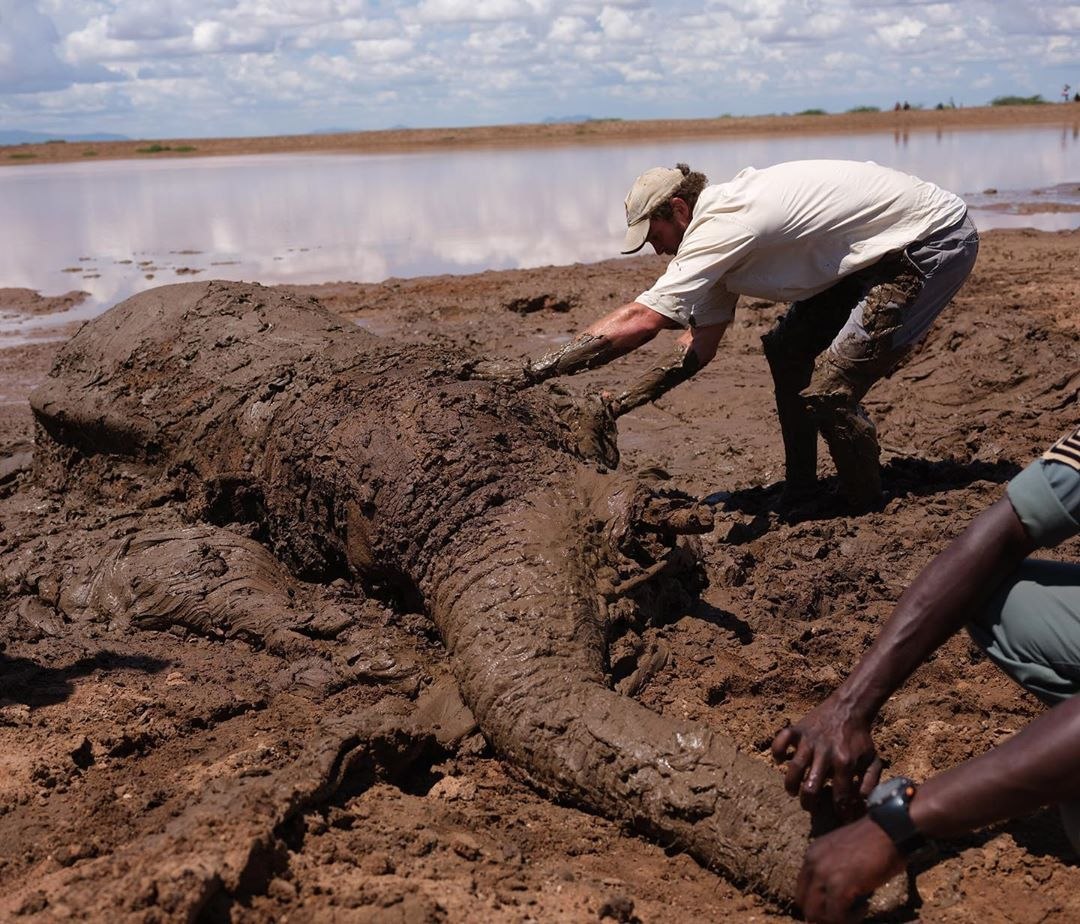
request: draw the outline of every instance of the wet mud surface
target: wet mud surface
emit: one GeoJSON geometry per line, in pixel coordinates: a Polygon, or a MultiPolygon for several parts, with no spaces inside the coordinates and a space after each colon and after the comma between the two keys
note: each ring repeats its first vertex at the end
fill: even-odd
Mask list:
{"type": "MultiPolygon", "coordinates": [[[[194,908],[208,920],[552,921],[788,918],[787,914],[702,867],[672,842],[642,837],[623,824],[544,797],[476,731],[456,696],[454,666],[428,614],[345,581],[291,581],[290,609],[308,649],[253,631],[217,630],[178,619],[169,627],[65,616],[64,579],[139,529],[198,542],[190,515],[175,506],[167,479],[118,477],[104,493],[78,481],[34,483],[27,458],[33,430],[25,396],[44,377],[57,346],[41,344],[0,360],[5,399],[0,476],[0,744],[0,870],[5,916],[41,920],[88,916],[103,883],[123,884],[131,920],[184,920],[194,908]]],[[[795,513],[779,514],[782,451],[761,338],[782,306],[744,303],[715,362],[684,387],[620,420],[621,469],[714,501],[716,527],[698,540],[709,583],[697,600],[671,598],[660,619],[627,629],[612,642],[609,681],[661,716],[708,725],[765,766],[771,733],[825,696],[868,643],[909,579],[1002,490],[1009,477],[1076,421],[1080,374],[1076,235],[1014,231],[986,234],[974,275],[920,350],[863,402],[880,429],[888,504],[882,512],[844,516],[826,453],[821,453],[822,492],[795,513]]],[[[544,353],[649,285],[663,262],[644,258],[593,265],[302,289],[368,331],[395,342],[507,357],[544,353]]],[[[953,845],[917,876],[922,920],[1067,921],[1077,918],[1080,875],[1052,811],[986,830],[953,845]]],[[[1022,726],[1041,709],[958,636],[916,674],[885,708],[876,740],[894,770],[921,777],[973,755],[1022,726]]],[[[638,354],[565,382],[568,391],[621,390],[671,348],[664,336],[638,354]]],[[[1075,542],[1058,553],[1080,561],[1075,542]]]]}

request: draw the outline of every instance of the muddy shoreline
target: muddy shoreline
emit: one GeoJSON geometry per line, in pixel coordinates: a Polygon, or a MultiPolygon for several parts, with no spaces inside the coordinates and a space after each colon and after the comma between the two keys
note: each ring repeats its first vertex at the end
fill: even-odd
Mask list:
{"type": "MultiPolygon", "coordinates": [[[[833,486],[825,457],[823,503],[793,521],[776,514],[783,457],[760,338],[781,308],[764,302],[744,303],[715,363],[693,381],[619,422],[624,468],[665,473],[672,485],[716,503],[718,526],[703,542],[710,585],[692,609],[672,613],[613,652],[613,670],[662,645],[668,658],[635,695],[659,714],[715,726],[760,760],[775,728],[823,698],[868,644],[896,598],[921,566],[1000,492],[1009,477],[1076,421],[1080,380],[1080,232],[994,231],[986,234],[974,275],[915,357],[872,392],[867,406],[881,428],[889,503],[883,512],[857,517],[838,516],[826,496],[833,486]]],[[[334,588],[338,604],[356,608],[358,624],[408,670],[312,700],[303,674],[290,674],[277,656],[242,642],[147,632],[118,637],[73,633],[49,615],[48,530],[101,527],[113,513],[87,510],[66,527],[53,522],[57,503],[16,470],[0,477],[0,611],[5,627],[0,658],[0,743],[6,767],[0,787],[0,884],[11,894],[58,874],[73,875],[167,825],[197,792],[257,776],[294,758],[333,716],[372,707],[390,689],[408,699],[446,673],[445,655],[422,614],[395,612],[334,588]]],[[[291,820],[275,844],[275,868],[264,887],[226,909],[233,921],[309,920],[528,921],[633,920],[787,918],[681,855],[591,814],[544,800],[474,738],[456,753],[335,795],[291,820]]],[[[664,263],[658,257],[593,264],[355,284],[292,287],[383,337],[472,353],[536,354],[648,286],[664,263]]],[[[964,838],[918,876],[925,921],[1070,921],[1080,915],[1080,871],[1050,810],[964,838]]],[[[921,777],[973,755],[1029,721],[1040,710],[958,636],[888,704],[876,737],[893,770],[921,777]]],[[[1,455],[11,459],[28,450],[33,431],[25,396],[44,376],[59,344],[0,349],[1,455]]],[[[643,352],[565,383],[574,392],[623,386],[647,366],[655,351],[643,352]]],[[[44,892],[23,909],[31,919],[57,912],[44,892]]],[[[23,293],[9,298],[39,311],[48,308],[23,293]]],[[[1055,554],[1080,562],[1076,541],[1055,554]]]]}
{"type": "Polygon", "coordinates": [[[948,131],[1046,125],[1074,127],[1080,124],[1080,103],[1048,104],[1039,105],[987,106],[952,109],[917,109],[894,111],[724,117],[708,119],[650,120],[595,119],[587,122],[348,132],[332,134],[236,138],[146,139],[126,141],[58,142],[0,146],[0,167],[110,159],[152,159],[281,153],[399,153],[481,147],[528,147],[591,144],[624,144],[660,140],[699,139],[782,134],[804,135],[823,134],[948,131]]]}

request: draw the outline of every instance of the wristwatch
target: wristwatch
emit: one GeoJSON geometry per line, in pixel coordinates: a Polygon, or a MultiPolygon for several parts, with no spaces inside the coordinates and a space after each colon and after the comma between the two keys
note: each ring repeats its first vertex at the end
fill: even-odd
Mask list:
{"type": "Polygon", "coordinates": [[[928,844],[927,838],[914,826],[909,813],[909,806],[917,791],[917,786],[910,778],[898,777],[878,785],[871,793],[867,801],[868,815],[890,838],[902,856],[908,857],[928,844]]]}

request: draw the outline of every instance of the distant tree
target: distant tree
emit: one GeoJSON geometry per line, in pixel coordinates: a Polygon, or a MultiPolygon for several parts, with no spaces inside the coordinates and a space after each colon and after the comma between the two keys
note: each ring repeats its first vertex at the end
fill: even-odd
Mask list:
{"type": "Polygon", "coordinates": [[[823,115],[827,114],[825,109],[818,108],[810,108],[796,113],[796,115],[823,115]]]}
{"type": "Polygon", "coordinates": [[[1036,95],[1028,97],[1014,96],[1005,96],[995,97],[989,105],[994,106],[1025,105],[1036,105],[1045,104],[1046,100],[1040,95],[1036,95]]]}
{"type": "Polygon", "coordinates": [[[846,111],[849,113],[874,112],[879,112],[881,111],[879,107],[870,105],[864,105],[862,106],[857,106],[846,111]]]}

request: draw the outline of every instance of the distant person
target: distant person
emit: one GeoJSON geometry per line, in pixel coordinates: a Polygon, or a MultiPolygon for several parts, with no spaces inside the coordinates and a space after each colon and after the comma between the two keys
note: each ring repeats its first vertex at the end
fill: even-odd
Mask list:
{"type": "Polygon", "coordinates": [[[1079,430],[1059,441],[1009,483],[1004,497],[991,506],[919,574],[903,595],[874,645],[835,692],[801,721],[777,733],[771,748],[776,759],[787,762],[786,788],[812,806],[830,781],[834,800],[845,815],[869,793],[870,814],[815,841],[808,850],[798,883],[798,901],[808,920],[818,922],[855,921],[857,901],[903,868],[908,857],[930,838],[947,838],[1058,803],[1070,843],[1080,852],[1080,695],[1080,565],[1026,558],[1036,548],[1055,546],[1080,532],[1080,434],[1079,430]],[[1014,680],[1052,708],[1002,745],[919,784],[902,777],[875,787],[882,770],[870,732],[880,708],[926,658],[966,623],[973,640],[1014,680]]]}
{"type": "Polygon", "coordinates": [[[908,101],[905,100],[902,107],[903,110],[906,111],[910,110],[911,107],[908,101]]]}
{"type": "Polygon", "coordinates": [[[739,295],[792,303],[786,313],[762,339],[774,380],[786,462],[785,499],[795,502],[816,484],[817,431],[824,435],[848,501],[857,509],[875,505],[882,497],[876,430],[858,404],[872,384],[890,372],[912,349],[967,278],[977,255],[978,236],[961,198],[913,176],[869,162],[810,160],[744,170],[727,183],[707,187],[707,177],[685,165],[651,168],[636,179],[625,200],[628,227],[623,253],[635,253],[649,242],[657,253],[675,256],[652,288],[604,317],[563,348],[513,370],[503,363],[480,364],[475,373],[537,382],[599,366],[646,343],[664,328],[685,328],[671,357],[610,402],[616,416],[654,400],[710,363],[734,314],[739,295]]]}

